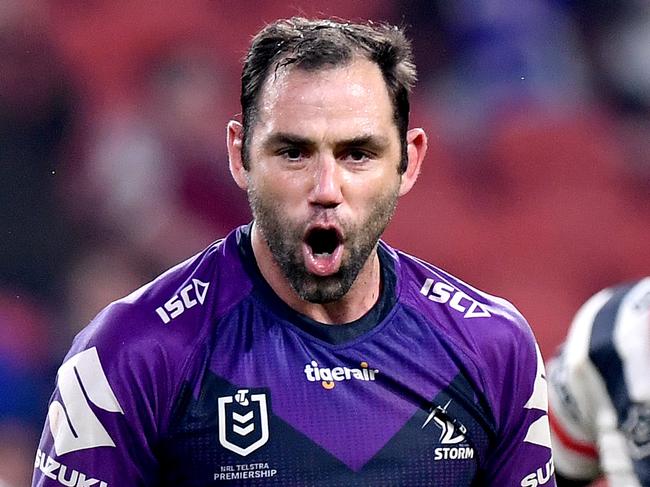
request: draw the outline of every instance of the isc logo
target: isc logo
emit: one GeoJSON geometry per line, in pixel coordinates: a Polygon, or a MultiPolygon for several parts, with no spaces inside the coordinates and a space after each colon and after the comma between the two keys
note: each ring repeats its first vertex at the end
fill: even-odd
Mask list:
{"type": "Polygon", "coordinates": [[[421,288],[420,293],[431,301],[444,304],[448,303],[451,308],[464,314],[464,318],[490,317],[491,315],[484,305],[481,304],[463,292],[455,288],[451,285],[442,281],[434,282],[432,278],[427,278],[421,288]]]}
{"type": "Polygon", "coordinates": [[[161,307],[156,308],[156,312],[165,324],[169,323],[172,319],[176,318],[186,310],[198,304],[203,304],[208,290],[209,284],[196,279],[192,279],[192,283],[183,287],[179,293],[174,295],[161,307]]]}

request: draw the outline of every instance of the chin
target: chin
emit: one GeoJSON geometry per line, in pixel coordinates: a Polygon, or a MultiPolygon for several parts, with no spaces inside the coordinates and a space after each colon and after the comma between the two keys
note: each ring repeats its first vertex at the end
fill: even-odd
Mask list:
{"type": "Polygon", "coordinates": [[[338,301],[344,297],[350,289],[352,282],[345,282],[350,280],[341,277],[338,272],[336,276],[321,277],[311,276],[303,276],[299,279],[290,279],[291,284],[294,289],[301,299],[316,304],[325,304],[338,301]]]}

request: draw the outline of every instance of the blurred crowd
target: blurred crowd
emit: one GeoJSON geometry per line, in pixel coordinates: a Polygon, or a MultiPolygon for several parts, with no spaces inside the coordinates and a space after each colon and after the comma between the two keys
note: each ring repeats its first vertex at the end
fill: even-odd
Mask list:
{"type": "Polygon", "coordinates": [[[0,1],[0,340],[0,485],[26,486],[57,368],[73,337],[101,308],[250,219],[245,196],[230,180],[225,152],[225,123],[238,114],[240,62],[251,36],[267,21],[283,16],[301,15],[383,20],[404,25],[413,41],[420,79],[412,99],[413,124],[425,127],[430,137],[430,152],[416,189],[403,199],[386,238],[390,243],[435,263],[475,285],[512,300],[528,318],[546,356],[558,345],[578,304],[602,287],[650,274],[650,3],[642,1],[550,0],[359,1],[191,0],[126,2],[99,0],[0,1]]]}

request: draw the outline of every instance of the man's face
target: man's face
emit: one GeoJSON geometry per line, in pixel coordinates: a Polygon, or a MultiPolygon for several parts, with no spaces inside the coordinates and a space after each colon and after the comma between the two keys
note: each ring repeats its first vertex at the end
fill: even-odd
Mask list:
{"type": "Polygon", "coordinates": [[[248,197],[256,224],[274,259],[293,288],[302,299],[316,303],[326,303],[341,299],[348,291],[374,251],[378,240],[393,214],[398,196],[401,177],[397,171],[401,154],[398,131],[393,119],[393,108],[381,73],[376,64],[366,60],[356,60],[346,66],[307,72],[296,68],[279,70],[276,77],[272,73],[261,92],[258,115],[249,143],[248,197]]]}

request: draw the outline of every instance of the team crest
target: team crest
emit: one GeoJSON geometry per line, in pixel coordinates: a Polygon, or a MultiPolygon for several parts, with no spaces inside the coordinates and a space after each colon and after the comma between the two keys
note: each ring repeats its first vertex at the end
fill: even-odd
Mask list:
{"type": "Polygon", "coordinates": [[[450,399],[444,407],[438,406],[430,410],[430,412],[427,418],[421,428],[425,428],[432,419],[441,430],[439,441],[443,444],[457,444],[465,441],[465,437],[467,430],[465,426],[453,419],[448,414],[447,409],[451,401],[450,399]]]}
{"type": "Polygon", "coordinates": [[[262,393],[258,394],[249,394],[249,389],[239,389],[234,396],[218,397],[219,442],[225,448],[241,456],[246,456],[263,446],[269,440],[269,428],[266,395],[262,393]]]}

